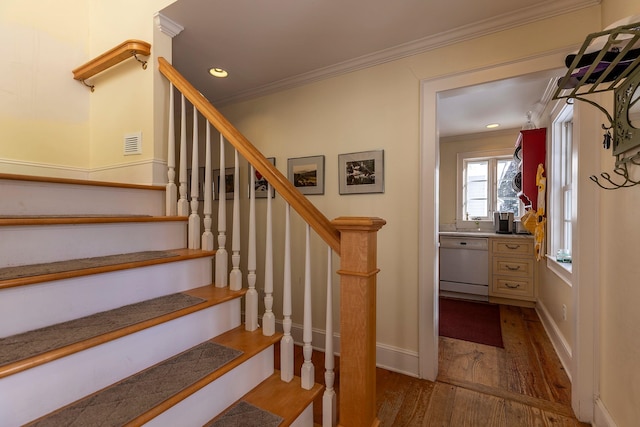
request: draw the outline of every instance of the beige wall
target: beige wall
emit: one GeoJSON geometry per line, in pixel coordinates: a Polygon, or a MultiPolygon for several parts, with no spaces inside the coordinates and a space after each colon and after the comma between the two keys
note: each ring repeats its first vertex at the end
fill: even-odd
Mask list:
{"type": "MultiPolygon", "coordinates": [[[[326,156],[326,191],[324,196],[312,196],[312,201],[330,218],[342,215],[365,215],[382,217],[388,222],[379,234],[378,326],[377,340],[380,344],[411,356],[418,355],[418,264],[432,262],[418,259],[418,229],[420,134],[420,81],[535,56],[562,48],[569,50],[583,41],[583,27],[599,28],[599,8],[590,8],[564,16],[491,35],[305,86],[226,107],[223,111],[235,125],[267,155],[277,157],[277,167],[286,172],[286,158],[322,154],[326,156]],[[385,150],[385,194],[338,196],[337,169],[337,154],[381,148],[385,150]],[[534,39],[535,43],[522,43],[534,39]]],[[[314,273],[314,283],[323,283],[323,273],[314,273]]],[[[314,316],[324,317],[320,310],[315,310],[314,316]]]]}
{"type": "Polygon", "coordinates": [[[152,62],[145,72],[135,60],[128,60],[88,80],[97,86],[94,93],[72,78],[72,70],[128,39],[140,39],[151,43],[154,56],[160,52],[170,57],[170,37],[159,34],[154,25],[154,13],[176,0],[115,1],[85,0],[7,0],[0,4],[0,35],[4,41],[0,47],[0,67],[3,71],[2,92],[0,99],[0,171],[16,173],[25,173],[82,178],[96,178],[127,182],[150,183],[164,181],[153,176],[158,166],[166,157],[166,137],[154,128],[154,92],[162,91],[162,87],[153,83],[161,78],[152,62]],[[142,155],[123,156],[123,135],[142,131],[143,138],[142,155]]]}
{"type": "MultiPolygon", "coordinates": [[[[640,209],[640,187],[610,191],[600,191],[599,213],[600,217],[600,243],[599,252],[600,264],[599,325],[600,341],[599,345],[600,359],[599,379],[600,383],[600,398],[617,426],[622,427],[637,425],[640,415],[640,371],[638,363],[640,359],[640,312],[636,303],[640,300],[640,266],[636,250],[640,234],[636,226],[638,213],[640,209]]],[[[640,3],[624,0],[604,0],[602,4],[603,27],[627,16],[640,14],[640,3]]],[[[601,166],[603,171],[612,171],[613,159],[610,152],[601,151],[601,166]]]]}
{"type": "Polygon", "coordinates": [[[83,62],[88,49],[88,4],[86,0],[68,0],[64,8],[56,0],[7,0],[0,3],[0,68],[2,76],[0,86],[0,171],[16,173],[27,172],[37,174],[44,167],[55,175],[61,167],[78,176],[82,176],[88,167],[89,149],[89,91],[73,79],[71,70],[83,62]]]}
{"type": "Polygon", "coordinates": [[[92,81],[97,87],[91,98],[90,128],[91,148],[89,155],[89,164],[93,178],[138,183],[164,183],[167,176],[160,176],[166,160],[165,136],[161,128],[154,128],[156,113],[155,99],[161,101],[163,97],[155,95],[155,91],[161,91],[157,95],[163,94],[161,85],[154,83],[163,79],[158,72],[154,58],[160,55],[170,57],[170,38],[157,32],[153,15],[176,0],[151,0],[137,1],[117,0],[106,2],[99,0],[90,0],[90,38],[88,58],[93,58],[128,39],[139,39],[152,44],[152,56],[148,58],[151,62],[145,71],[135,59],[127,60],[97,76],[92,81]],[[123,141],[125,134],[142,132],[142,154],[125,156],[123,152],[123,141]]]}

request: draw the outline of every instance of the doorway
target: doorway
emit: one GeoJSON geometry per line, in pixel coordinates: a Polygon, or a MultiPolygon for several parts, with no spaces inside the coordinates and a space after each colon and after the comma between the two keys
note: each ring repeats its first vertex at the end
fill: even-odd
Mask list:
{"type": "MultiPolygon", "coordinates": [[[[419,377],[434,381],[438,376],[438,284],[439,176],[440,165],[439,161],[438,100],[439,94],[445,91],[557,68],[564,60],[564,53],[552,53],[546,55],[511,63],[421,82],[420,155],[419,245],[419,259],[430,261],[420,263],[418,275],[419,281],[419,377]]],[[[593,357],[594,325],[588,319],[597,290],[595,285],[589,283],[584,287],[581,281],[580,293],[574,288],[575,313],[574,324],[574,340],[576,344],[573,353],[571,371],[576,373],[572,379],[574,392],[572,400],[574,409],[592,407],[595,384],[593,376],[595,362],[593,357]]],[[[574,265],[574,272],[577,267],[579,276],[588,277],[591,272],[586,261],[582,266],[574,265]]],[[[598,227],[590,220],[585,222],[581,221],[581,228],[587,226],[598,227]]],[[[590,164],[598,159],[585,158],[590,164]]],[[[585,413],[580,414],[585,420],[585,413]]]]}

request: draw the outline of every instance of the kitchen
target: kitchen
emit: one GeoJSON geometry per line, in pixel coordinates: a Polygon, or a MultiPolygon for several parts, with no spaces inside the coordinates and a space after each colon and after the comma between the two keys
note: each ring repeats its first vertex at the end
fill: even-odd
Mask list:
{"type": "MultiPolygon", "coordinates": [[[[440,296],[534,307],[537,294],[536,242],[533,235],[535,223],[527,222],[532,230],[528,231],[520,219],[529,206],[535,214],[538,207],[536,180],[537,165],[545,161],[546,129],[535,129],[535,124],[548,101],[556,78],[562,74],[557,69],[444,92],[438,98],[440,141],[440,296]],[[484,126],[499,121],[499,130],[489,130],[484,126]],[[484,196],[491,185],[497,188],[494,195],[484,196]],[[473,187],[480,188],[481,196],[475,197],[473,187]],[[523,160],[523,147],[526,147],[526,158],[523,160]]],[[[540,208],[545,208],[543,199],[540,208]]]]}

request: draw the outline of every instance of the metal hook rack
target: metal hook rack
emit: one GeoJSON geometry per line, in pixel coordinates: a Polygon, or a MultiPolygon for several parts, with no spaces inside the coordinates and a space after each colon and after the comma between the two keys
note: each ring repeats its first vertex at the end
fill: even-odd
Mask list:
{"type": "Polygon", "coordinates": [[[632,156],[627,157],[623,159],[617,157],[615,166],[613,172],[624,180],[621,184],[613,181],[613,180],[610,174],[605,172],[600,173],[600,177],[593,175],[588,177],[601,188],[607,190],[613,190],[621,188],[628,188],[640,184],[640,179],[635,180],[630,177],[630,173],[628,167],[630,165],[640,166],[640,151],[632,156]],[[604,185],[600,180],[601,179],[609,185],[604,185]]]}
{"type": "Polygon", "coordinates": [[[568,55],[565,60],[568,72],[559,81],[553,99],[566,99],[567,104],[576,100],[583,101],[599,109],[607,118],[609,125],[602,124],[602,128],[605,132],[603,138],[603,148],[608,149],[613,146],[613,155],[617,157],[613,173],[623,180],[621,184],[614,181],[611,174],[604,172],[597,176],[593,175],[589,178],[602,188],[607,190],[631,187],[640,184],[640,180],[632,179],[629,167],[633,165],[640,166],[640,151],[632,156],[627,153],[640,146],[640,129],[636,129],[629,121],[628,110],[639,100],[633,96],[640,83],[640,22],[587,35],[584,43],[576,54],[568,55]],[[585,96],[603,91],[614,90],[615,107],[613,117],[604,107],[585,96]]]}

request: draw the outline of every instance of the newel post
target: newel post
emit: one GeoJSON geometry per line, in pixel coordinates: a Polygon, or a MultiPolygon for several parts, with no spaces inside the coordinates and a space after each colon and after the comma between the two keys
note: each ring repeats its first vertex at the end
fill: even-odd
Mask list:
{"type": "Polygon", "coordinates": [[[379,218],[357,217],[339,217],[331,222],[340,232],[340,278],[340,326],[341,342],[339,408],[339,425],[346,427],[366,427],[379,425],[376,410],[376,279],[378,271],[377,264],[377,232],[387,222],[379,218]]]}

